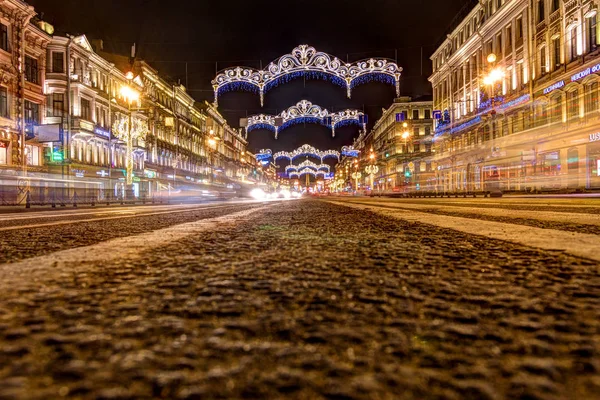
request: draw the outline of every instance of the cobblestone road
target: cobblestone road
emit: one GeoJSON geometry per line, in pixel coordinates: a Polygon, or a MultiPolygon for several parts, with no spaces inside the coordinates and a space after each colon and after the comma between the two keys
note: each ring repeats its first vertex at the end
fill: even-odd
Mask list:
{"type": "MultiPolygon", "coordinates": [[[[319,201],[277,203],[248,215],[133,256],[114,257],[109,261],[48,263],[41,257],[36,275],[11,275],[0,284],[0,398],[177,398],[425,399],[600,399],[600,277],[598,263],[554,251],[547,251],[319,201]]],[[[0,265],[0,271],[19,267],[22,263],[0,265]]]]}

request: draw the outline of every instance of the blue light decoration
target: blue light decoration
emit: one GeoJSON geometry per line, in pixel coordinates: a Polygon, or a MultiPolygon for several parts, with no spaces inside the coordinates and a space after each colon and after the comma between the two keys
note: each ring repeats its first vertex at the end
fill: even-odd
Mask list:
{"type": "Polygon", "coordinates": [[[255,156],[257,162],[261,162],[270,160],[272,158],[272,154],[271,150],[267,149],[263,149],[259,151],[255,156]]]}
{"type": "Polygon", "coordinates": [[[242,90],[248,90],[248,85],[256,88],[259,92],[261,105],[264,105],[264,93],[269,90],[279,85],[301,77],[312,79],[326,80],[347,89],[347,95],[350,99],[352,89],[361,84],[377,81],[395,85],[396,95],[400,96],[400,78],[402,70],[396,63],[391,60],[382,58],[373,58],[351,63],[346,63],[326,53],[316,51],[314,47],[306,45],[300,45],[287,54],[272,62],[263,70],[246,67],[236,67],[223,70],[211,81],[214,92],[214,104],[218,106],[218,98],[222,93],[238,88],[242,90]],[[231,85],[239,82],[245,85],[237,86],[231,85]]]}
{"type": "Polygon", "coordinates": [[[335,129],[339,126],[350,124],[362,124],[363,129],[366,129],[367,116],[359,110],[349,109],[333,113],[322,107],[314,104],[306,100],[301,101],[285,110],[276,116],[265,114],[259,114],[248,117],[246,129],[246,133],[250,132],[257,129],[264,128],[269,124],[269,130],[274,130],[276,140],[280,131],[296,124],[308,123],[320,124],[329,127],[332,131],[332,136],[335,136],[335,129]],[[277,126],[276,122],[280,118],[283,122],[282,126],[277,126]]]}
{"type": "Polygon", "coordinates": [[[360,153],[360,150],[354,149],[354,147],[352,146],[343,146],[342,149],[341,155],[345,156],[346,157],[356,158],[359,157],[360,153]]]}
{"type": "Polygon", "coordinates": [[[266,123],[258,123],[247,127],[246,130],[246,132],[250,132],[256,130],[264,129],[269,130],[274,132],[276,131],[276,127],[273,125],[266,123]]]}
{"type": "Polygon", "coordinates": [[[259,92],[259,88],[252,84],[245,82],[231,82],[225,85],[223,85],[220,89],[221,94],[229,92],[240,91],[248,92],[258,94],[259,92]]]}

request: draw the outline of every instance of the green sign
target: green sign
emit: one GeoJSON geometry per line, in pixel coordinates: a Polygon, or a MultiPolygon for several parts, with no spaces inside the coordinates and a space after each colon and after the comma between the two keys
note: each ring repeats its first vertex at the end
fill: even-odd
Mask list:
{"type": "Polygon", "coordinates": [[[52,153],[52,157],[51,158],[53,162],[60,162],[64,161],[63,153],[59,151],[56,151],[52,153]]]}

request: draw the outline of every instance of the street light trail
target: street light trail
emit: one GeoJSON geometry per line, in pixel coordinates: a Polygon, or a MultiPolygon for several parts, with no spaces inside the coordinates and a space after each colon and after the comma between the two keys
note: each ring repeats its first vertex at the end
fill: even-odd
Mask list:
{"type": "MultiPolygon", "coordinates": [[[[132,217],[146,215],[155,215],[158,211],[179,212],[184,212],[197,209],[204,207],[209,208],[219,206],[228,206],[257,203],[259,201],[253,200],[246,200],[242,201],[232,201],[198,204],[194,206],[189,204],[185,205],[139,206],[108,208],[105,209],[101,208],[92,211],[88,209],[78,211],[53,212],[39,212],[23,214],[11,214],[0,216],[0,224],[15,222],[15,223],[29,220],[50,219],[57,219],[74,218],[82,216],[99,216],[103,215],[108,216],[114,215],[121,216],[130,216],[132,217]]],[[[67,221],[59,221],[62,222],[74,222],[91,221],[95,219],[78,219],[67,221]]],[[[36,227],[42,225],[19,225],[14,228],[36,227]]],[[[0,231],[4,229],[10,227],[0,227],[0,231]]],[[[49,227],[54,224],[48,224],[49,227]]]]}

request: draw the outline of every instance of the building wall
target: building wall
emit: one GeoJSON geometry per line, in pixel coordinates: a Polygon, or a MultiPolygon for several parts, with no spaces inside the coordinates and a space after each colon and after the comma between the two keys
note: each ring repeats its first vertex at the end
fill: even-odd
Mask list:
{"type": "Polygon", "coordinates": [[[482,1],[458,26],[432,56],[434,71],[430,78],[434,91],[434,107],[448,116],[436,127],[435,142],[436,188],[441,191],[487,190],[494,179],[499,179],[504,190],[533,190],[555,188],[600,188],[596,133],[598,129],[598,83],[600,68],[597,0],[482,1]],[[505,75],[496,85],[485,84],[484,78],[494,68],[499,68],[505,75]],[[488,63],[487,58],[492,51],[497,57],[496,63],[488,63]]]}
{"type": "MultiPolygon", "coordinates": [[[[363,176],[361,180],[364,185],[372,186],[370,180],[365,171],[365,167],[370,164],[378,165],[379,170],[374,180],[376,190],[411,190],[423,187],[427,182],[432,171],[431,157],[433,132],[432,101],[414,101],[409,97],[396,98],[393,104],[385,110],[382,116],[375,124],[371,131],[362,133],[354,144],[355,148],[361,151],[359,161],[359,168],[363,176]],[[405,140],[402,136],[404,132],[408,132],[408,136],[405,140]],[[373,152],[374,158],[369,158],[373,152]]],[[[348,170],[352,173],[356,168],[352,164],[348,170]]]]}
{"type": "Polygon", "coordinates": [[[24,160],[29,171],[38,171],[42,169],[43,161],[41,145],[34,140],[34,126],[41,124],[41,113],[45,105],[45,99],[43,94],[45,78],[45,49],[50,40],[50,35],[37,26],[41,22],[36,18],[34,8],[19,0],[7,0],[0,3],[0,172],[5,169],[18,170],[23,169],[24,160]]]}

